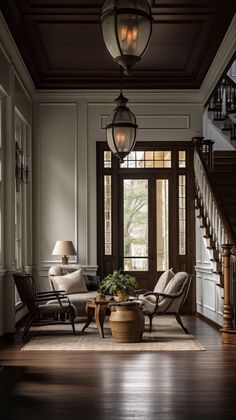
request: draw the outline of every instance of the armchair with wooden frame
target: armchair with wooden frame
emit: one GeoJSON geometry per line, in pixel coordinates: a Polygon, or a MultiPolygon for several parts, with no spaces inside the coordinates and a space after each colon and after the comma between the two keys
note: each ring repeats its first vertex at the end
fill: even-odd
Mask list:
{"type": "Polygon", "coordinates": [[[149,329],[150,333],[152,329],[152,321],[155,316],[162,315],[175,315],[177,321],[187,335],[189,333],[187,329],[183,324],[180,315],[181,310],[186,300],[191,284],[192,276],[184,272],[179,272],[174,275],[168,282],[164,290],[162,291],[145,291],[139,298],[142,303],[142,309],[144,314],[148,316],[150,322],[149,329]]]}
{"type": "Polygon", "coordinates": [[[28,317],[23,334],[23,339],[24,339],[31,326],[35,325],[39,326],[46,325],[65,324],[66,321],[57,320],[58,315],[67,313],[69,322],[71,324],[73,333],[76,334],[74,322],[76,315],[76,309],[67,296],[61,291],[50,291],[37,293],[34,280],[31,274],[19,272],[15,272],[13,275],[14,281],[22,303],[26,306],[29,312],[28,317]]]}

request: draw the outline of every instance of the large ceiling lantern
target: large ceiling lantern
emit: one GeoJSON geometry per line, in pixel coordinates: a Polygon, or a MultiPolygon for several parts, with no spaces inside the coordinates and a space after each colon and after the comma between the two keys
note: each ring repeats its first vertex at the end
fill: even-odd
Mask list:
{"type": "Polygon", "coordinates": [[[113,112],[108,118],[106,128],[106,132],[107,142],[109,147],[113,154],[117,157],[123,162],[125,156],[129,154],[132,150],[134,146],[135,142],[137,125],[135,116],[129,109],[126,105],[128,101],[121,92],[119,96],[115,100],[117,107],[113,111],[113,112]]]}
{"type": "Polygon", "coordinates": [[[147,0],[105,0],[102,9],[101,22],[103,38],[106,46],[113,59],[125,70],[125,73],[129,73],[132,67],[140,60],[148,45],[151,36],[153,19],[151,13],[151,9],[147,0]]]}

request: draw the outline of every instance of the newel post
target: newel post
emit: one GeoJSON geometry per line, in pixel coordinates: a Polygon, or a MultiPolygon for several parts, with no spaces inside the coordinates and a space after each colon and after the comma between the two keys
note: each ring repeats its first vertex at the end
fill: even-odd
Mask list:
{"type": "Polygon", "coordinates": [[[222,245],[223,253],[223,265],[224,287],[224,305],[223,314],[224,324],[221,330],[222,336],[222,344],[236,344],[236,332],[233,328],[233,309],[231,303],[231,286],[230,269],[230,265],[231,251],[234,246],[230,244],[222,245]]]}

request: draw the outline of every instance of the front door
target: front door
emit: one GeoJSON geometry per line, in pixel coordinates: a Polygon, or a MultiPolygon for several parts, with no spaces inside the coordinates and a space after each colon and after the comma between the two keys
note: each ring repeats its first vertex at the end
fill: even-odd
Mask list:
{"type": "Polygon", "coordinates": [[[191,144],[179,142],[169,144],[155,142],[145,143],[139,142],[122,164],[113,156],[104,143],[98,143],[97,150],[98,174],[98,229],[97,233],[98,241],[98,265],[101,278],[116,269],[120,269],[133,275],[138,279],[141,288],[153,289],[161,273],[170,267],[175,271],[185,271],[192,273],[194,269],[195,254],[194,211],[192,149],[191,144]]]}
{"type": "Polygon", "coordinates": [[[119,241],[119,268],[127,272],[135,272],[135,275],[142,286],[148,288],[152,286],[154,276],[155,278],[158,272],[162,272],[169,268],[169,261],[173,259],[170,250],[169,244],[173,234],[169,221],[169,199],[173,192],[173,186],[170,179],[170,175],[163,175],[149,174],[145,171],[140,175],[132,175],[120,174],[120,183],[119,187],[120,197],[120,216],[118,221],[119,241]]]}

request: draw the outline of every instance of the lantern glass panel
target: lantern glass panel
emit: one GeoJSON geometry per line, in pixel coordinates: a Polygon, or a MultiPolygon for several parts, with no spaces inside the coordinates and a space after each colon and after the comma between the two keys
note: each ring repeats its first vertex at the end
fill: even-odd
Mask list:
{"type": "Polygon", "coordinates": [[[119,57],[121,54],[117,41],[115,29],[115,16],[113,15],[109,15],[111,16],[107,16],[103,19],[102,26],[102,32],[105,44],[110,54],[113,58],[119,57]]]}
{"type": "Polygon", "coordinates": [[[131,113],[129,109],[125,108],[118,108],[120,109],[116,110],[114,117],[113,122],[117,124],[122,123],[128,123],[135,124],[135,118],[133,114],[134,113],[131,113]]]}
{"type": "Polygon", "coordinates": [[[112,127],[111,127],[106,130],[106,132],[107,142],[110,149],[113,154],[116,154],[117,152],[117,150],[114,143],[113,138],[113,131],[112,127]]]}
{"type": "Polygon", "coordinates": [[[151,23],[145,17],[137,15],[131,14],[122,14],[117,16],[117,30],[120,47],[123,55],[131,55],[140,57],[143,53],[148,42],[150,35],[151,27],[151,23]]]}
{"type": "Polygon", "coordinates": [[[115,127],[114,130],[114,140],[116,144],[118,151],[123,152],[130,152],[135,138],[135,128],[131,127],[115,127]]]}

